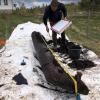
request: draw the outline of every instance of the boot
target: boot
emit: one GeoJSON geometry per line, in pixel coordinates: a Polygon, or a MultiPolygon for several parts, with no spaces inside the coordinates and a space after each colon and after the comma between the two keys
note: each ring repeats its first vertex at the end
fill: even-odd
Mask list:
{"type": "Polygon", "coordinates": [[[65,33],[64,31],[61,35],[62,44],[65,45],[65,33]]]}

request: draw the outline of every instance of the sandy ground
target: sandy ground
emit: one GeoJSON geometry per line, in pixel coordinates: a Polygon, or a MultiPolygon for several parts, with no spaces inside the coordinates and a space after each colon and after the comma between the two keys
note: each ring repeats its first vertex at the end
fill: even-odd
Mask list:
{"type": "MultiPolygon", "coordinates": [[[[62,93],[51,90],[45,89],[36,85],[38,83],[42,83],[46,86],[51,88],[52,87],[48,85],[42,72],[37,66],[41,66],[40,65],[37,59],[35,58],[36,52],[32,43],[31,34],[33,31],[37,31],[42,33],[46,39],[50,39],[50,37],[48,33],[47,33],[43,24],[37,24],[29,22],[18,25],[16,28],[15,28],[10,37],[7,41],[5,46],[0,50],[1,54],[0,52],[0,100],[76,100],[75,97],[75,95],[65,94],[67,93],[62,93]],[[13,79],[14,76],[19,74],[20,72],[25,79],[26,79],[28,84],[24,84],[18,85],[16,83],[13,79]],[[26,64],[27,65],[21,65],[21,64],[23,61],[23,59],[26,64]]],[[[90,69],[85,69],[87,70],[81,72],[83,73],[82,79],[90,89],[89,95],[85,96],[86,95],[81,95],[81,100],[100,100],[100,59],[92,51],[88,51],[87,54],[87,58],[92,60],[93,61],[97,64],[97,66],[90,69]]],[[[76,71],[69,69],[73,72],[76,73],[76,71]]],[[[50,34],[51,36],[51,31],[50,34]]]]}

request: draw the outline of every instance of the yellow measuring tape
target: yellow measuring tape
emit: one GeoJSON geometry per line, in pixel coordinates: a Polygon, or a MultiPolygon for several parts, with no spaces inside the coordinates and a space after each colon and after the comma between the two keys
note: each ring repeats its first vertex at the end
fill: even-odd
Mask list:
{"type": "Polygon", "coordinates": [[[49,48],[48,48],[51,52],[57,61],[63,69],[64,70],[66,74],[68,74],[73,81],[75,86],[75,91],[76,95],[78,91],[77,88],[77,83],[73,76],[66,70],[64,66],[55,55],[53,51],[54,50],[52,50],[49,48]]]}
{"type": "Polygon", "coordinates": [[[66,74],[68,74],[73,81],[74,83],[76,96],[78,93],[78,89],[77,82],[71,74],[66,70],[64,66],[55,55],[52,49],[49,48],[48,45],[43,37],[41,36],[47,47],[53,55],[54,56],[56,60],[63,69],[64,70],[66,74]]]}

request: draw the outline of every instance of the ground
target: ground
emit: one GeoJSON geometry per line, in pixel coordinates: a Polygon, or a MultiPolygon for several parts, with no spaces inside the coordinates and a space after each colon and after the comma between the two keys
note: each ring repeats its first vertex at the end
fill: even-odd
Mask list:
{"type": "MultiPolygon", "coordinates": [[[[55,88],[53,87],[48,85],[44,76],[41,70],[37,67],[35,66],[40,66],[40,65],[37,59],[35,58],[36,52],[32,43],[31,34],[33,31],[37,31],[42,33],[47,40],[50,39],[49,34],[47,33],[43,24],[37,24],[29,22],[21,24],[20,24],[15,28],[10,37],[6,42],[5,46],[0,50],[1,54],[0,52],[0,100],[33,100],[34,97],[34,100],[75,100],[75,95],[65,94],[67,93],[61,93],[45,89],[40,87],[35,84],[40,83],[45,83],[43,84],[51,88],[55,88]],[[18,85],[16,81],[14,79],[15,76],[17,76],[19,75],[21,79],[22,77],[25,82],[21,83],[21,85],[18,85]],[[21,64],[23,61],[23,59],[26,64],[27,65],[21,65],[21,64]]],[[[88,52],[87,53],[87,57],[93,61],[97,64],[97,66],[86,70],[82,71],[83,74],[82,79],[90,89],[89,95],[85,96],[86,95],[81,95],[81,100],[99,100],[100,98],[100,83],[99,85],[100,79],[100,73],[99,75],[100,70],[99,65],[100,67],[100,60],[96,54],[94,52],[90,51],[88,52]]],[[[70,72],[76,73],[76,70],[70,69],[69,67],[65,67],[68,68],[70,72]]]]}

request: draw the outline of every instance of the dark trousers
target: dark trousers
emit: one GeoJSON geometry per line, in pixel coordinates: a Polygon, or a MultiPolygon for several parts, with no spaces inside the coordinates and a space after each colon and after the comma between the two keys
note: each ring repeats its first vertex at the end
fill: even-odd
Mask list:
{"type": "MultiPolygon", "coordinates": [[[[56,46],[57,46],[57,33],[53,31],[52,32],[53,45],[56,46]]],[[[61,41],[64,45],[65,43],[65,32],[61,33],[61,41]]]]}

